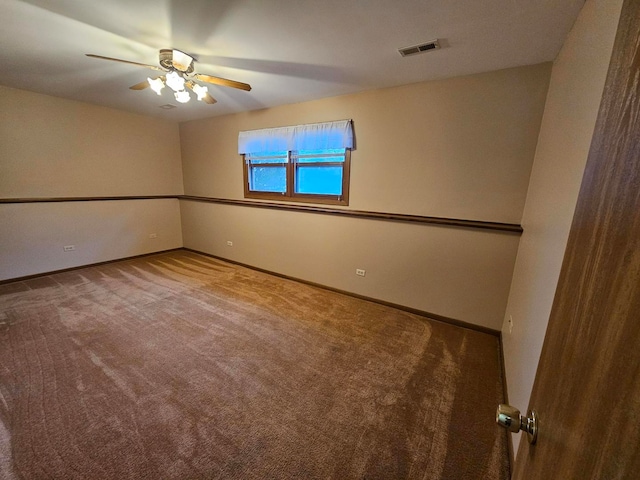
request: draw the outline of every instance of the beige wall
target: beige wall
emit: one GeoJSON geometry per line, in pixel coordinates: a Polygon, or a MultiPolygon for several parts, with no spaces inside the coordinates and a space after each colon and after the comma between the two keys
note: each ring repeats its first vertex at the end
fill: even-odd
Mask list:
{"type": "MultiPolygon", "coordinates": [[[[180,128],[185,194],[235,199],[243,198],[241,157],[237,154],[237,131],[350,118],[354,121],[357,148],[352,154],[350,209],[520,223],[550,72],[550,63],[458,78],[406,86],[185,123],[180,128]]],[[[501,326],[519,237],[513,235],[452,228],[342,218],[230,206],[219,206],[182,201],[181,205],[185,246],[296,277],[499,330],[501,326]],[[367,269],[366,278],[355,277],[355,268],[367,269]],[[234,247],[226,248],[226,240],[233,240],[234,247]]]]}
{"type": "Polygon", "coordinates": [[[116,110],[0,86],[0,198],[182,194],[183,190],[178,127],[173,123],[116,110]]]}
{"type": "Polygon", "coordinates": [[[379,90],[227,116],[183,123],[180,129],[185,189],[186,194],[237,199],[243,198],[241,162],[237,152],[237,131],[353,118],[357,148],[352,154],[350,208],[356,209],[516,223],[520,221],[546,93],[551,64],[541,64],[477,75],[379,90]]]}
{"type": "Polygon", "coordinates": [[[517,235],[397,223],[392,224],[373,220],[355,220],[343,217],[251,208],[186,201],[180,201],[185,246],[201,251],[294,277],[370,297],[431,312],[494,329],[500,328],[495,319],[501,320],[518,243],[517,235]],[[355,276],[355,268],[366,269],[366,277],[355,276]],[[232,247],[227,246],[227,241],[234,242],[232,247]]]}
{"type": "Polygon", "coordinates": [[[182,247],[179,200],[175,199],[139,200],[21,204],[0,205],[0,246],[0,280],[19,277],[175,248],[182,247]],[[63,246],[75,244],[75,251],[64,252],[63,246]],[[156,238],[149,238],[149,234],[156,234],[156,238]]]}
{"type": "MultiPolygon", "coordinates": [[[[528,404],[561,266],[602,93],[621,7],[622,0],[588,0],[554,64],[543,120],[522,222],[524,230],[519,249],[503,327],[503,343],[510,404],[524,410],[528,404]],[[513,331],[509,333],[508,318],[513,317],[513,331]]],[[[514,445],[518,446],[521,435],[513,435],[514,445]]]]}
{"type": "MultiPolygon", "coordinates": [[[[178,126],[164,121],[63,99],[4,87],[0,87],[0,198],[100,196],[174,195],[183,193],[178,126]]],[[[139,201],[0,205],[0,279],[5,279],[182,246],[178,200],[141,200],[139,201]],[[62,246],[75,243],[77,251],[64,253],[62,246]],[[148,242],[150,233],[156,233],[159,237],[153,242],[148,242]]]]}

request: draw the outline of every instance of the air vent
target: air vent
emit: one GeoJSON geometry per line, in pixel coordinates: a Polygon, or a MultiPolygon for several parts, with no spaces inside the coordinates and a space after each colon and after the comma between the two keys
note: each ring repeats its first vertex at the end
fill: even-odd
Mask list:
{"type": "Polygon", "coordinates": [[[402,48],[398,50],[401,56],[405,57],[422,53],[438,49],[441,47],[437,38],[436,40],[429,42],[417,45],[402,48]]]}
{"type": "Polygon", "coordinates": [[[170,109],[177,108],[177,106],[172,104],[166,104],[159,106],[159,108],[164,109],[170,109]]]}

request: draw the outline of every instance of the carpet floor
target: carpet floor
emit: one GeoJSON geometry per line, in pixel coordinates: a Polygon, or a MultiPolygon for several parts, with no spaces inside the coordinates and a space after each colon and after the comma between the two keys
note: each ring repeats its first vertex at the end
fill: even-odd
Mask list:
{"type": "Polygon", "coordinates": [[[445,324],[374,303],[273,276],[183,250],[179,250],[0,285],[0,479],[508,479],[507,433],[494,424],[495,408],[503,399],[499,344],[495,336],[445,324]]]}

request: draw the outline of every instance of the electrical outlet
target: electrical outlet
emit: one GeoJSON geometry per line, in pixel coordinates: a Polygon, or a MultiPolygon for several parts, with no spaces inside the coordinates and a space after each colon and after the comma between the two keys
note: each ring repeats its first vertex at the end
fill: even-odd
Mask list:
{"type": "Polygon", "coordinates": [[[157,238],[157,234],[155,233],[151,233],[150,235],[149,233],[149,238],[152,239],[153,239],[157,238]]]}
{"type": "Polygon", "coordinates": [[[511,315],[510,314],[508,322],[509,330],[509,334],[511,334],[513,329],[513,319],[511,315]]]}
{"type": "Polygon", "coordinates": [[[231,247],[233,246],[233,242],[232,241],[228,241],[226,242],[227,246],[231,247]]]}
{"type": "Polygon", "coordinates": [[[364,277],[366,273],[367,272],[363,269],[356,269],[356,275],[364,277]]]}
{"type": "Polygon", "coordinates": [[[66,252],[74,251],[75,249],[75,245],[67,245],[63,247],[63,250],[66,252]]]}

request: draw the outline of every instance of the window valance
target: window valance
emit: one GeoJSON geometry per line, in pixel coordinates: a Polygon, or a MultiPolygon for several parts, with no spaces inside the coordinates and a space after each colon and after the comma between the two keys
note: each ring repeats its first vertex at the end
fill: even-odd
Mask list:
{"type": "Polygon", "coordinates": [[[283,127],[271,128],[239,132],[238,143],[238,153],[245,154],[264,152],[278,152],[292,150],[322,150],[348,148],[353,148],[353,133],[351,119],[338,121],[283,127]]]}

